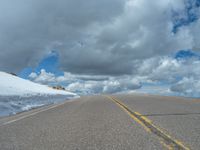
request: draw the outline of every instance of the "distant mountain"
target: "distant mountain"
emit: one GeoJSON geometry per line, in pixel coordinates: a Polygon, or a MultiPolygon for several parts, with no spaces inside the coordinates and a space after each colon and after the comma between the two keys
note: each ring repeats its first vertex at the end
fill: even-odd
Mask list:
{"type": "Polygon", "coordinates": [[[67,95],[71,97],[76,96],[78,96],[74,93],[69,92],[62,90],[57,90],[49,87],[45,85],[38,84],[31,81],[20,78],[11,74],[10,74],[3,72],[0,71],[0,96],[27,96],[44,95],[67,95]]]}

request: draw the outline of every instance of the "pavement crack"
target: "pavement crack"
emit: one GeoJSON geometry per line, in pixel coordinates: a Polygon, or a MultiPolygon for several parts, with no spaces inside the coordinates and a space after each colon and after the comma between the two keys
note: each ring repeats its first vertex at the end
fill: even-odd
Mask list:
{"type": "Polygon", "coordinates": [[[169,114],[150,114],[140,115],[143,116],[182,116],[195,115],[200,115],[200,113],[171,113],[173,114],[167,113],[169,114]]]}

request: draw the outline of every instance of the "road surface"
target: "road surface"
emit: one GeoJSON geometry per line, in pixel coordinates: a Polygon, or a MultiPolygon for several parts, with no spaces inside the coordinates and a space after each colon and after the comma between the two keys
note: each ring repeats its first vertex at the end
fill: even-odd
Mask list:
{"type": "Polygon", "coordinates": [[[0,119],[0,149],[3,150],[133,150],[131,149],[140,150],[181,149],[185,150],[192,149],[200,149],[200,100],[172,97],[157,96],[136,94],[132,94],[128,95],[114,95],[106,96],[102,95],[96,96],[86,96],[60,104],[51,106],[47,106],[13,116],[0,119]]]}

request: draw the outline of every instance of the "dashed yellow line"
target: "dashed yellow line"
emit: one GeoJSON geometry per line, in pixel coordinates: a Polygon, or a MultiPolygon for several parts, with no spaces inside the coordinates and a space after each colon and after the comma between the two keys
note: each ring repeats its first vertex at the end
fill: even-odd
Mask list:
{"type": "Polygon", "coordinates": [[[121,108],[133,119],[142,126],[143,126],[146,131],[149,132],[154,133],[160,140],[162,145],[166,147],[167,149],[172,150],[176,149],[181,150],[189,150],[191,149],[186,146],[179,140],[173,138],[168,134],[162,130],[154,124],[153,123],[150,119],[144,116],[138,112],[134,112],[131,110],[123,103],[118,99],[110,96],[107,96],[107,98],[108,98],[114,102],[121,108]]]}

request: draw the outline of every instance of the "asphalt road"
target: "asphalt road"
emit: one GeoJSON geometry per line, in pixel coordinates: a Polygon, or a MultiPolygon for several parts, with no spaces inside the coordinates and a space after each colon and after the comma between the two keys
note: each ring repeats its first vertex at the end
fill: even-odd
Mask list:
{"type": "Polygon", "coordinates": [[[2,118],[0,120],[0,150],[131,150],[133,149],[138,150],[183,149],[192,149],[196,150],[200,149],[200,100],[172,97],[153,96],[147,95],[132,94],[132,95],[95,96],[86,96],[78,99],[65,102],[61,104],[39,108],[31,111],[22,113],[14,116],[2,118]]]}

